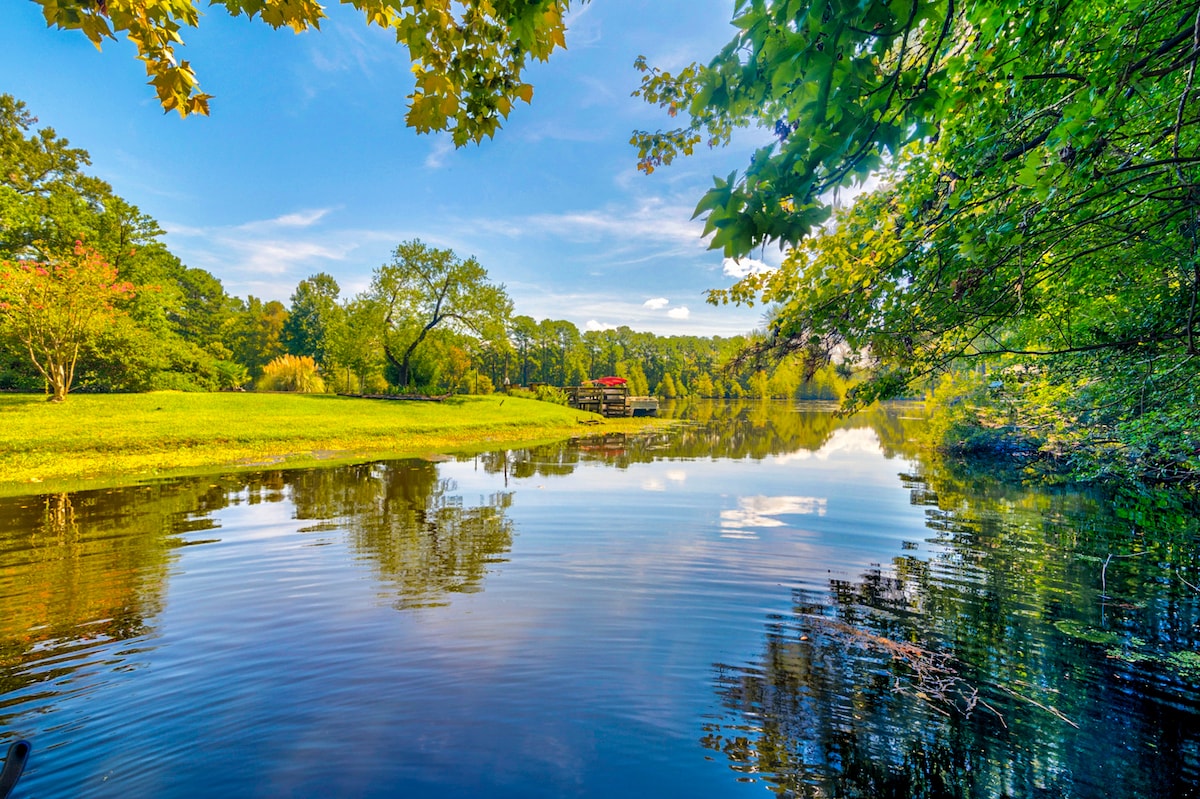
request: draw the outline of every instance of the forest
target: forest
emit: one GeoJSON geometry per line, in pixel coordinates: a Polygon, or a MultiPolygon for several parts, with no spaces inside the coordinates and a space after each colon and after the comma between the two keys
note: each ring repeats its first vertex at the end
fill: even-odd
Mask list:
{"type": "MultiPolygon", "coordinates": [[[[784,249],[782,265],[709,292],[710,303],[763,306],[763,331],[731,339],[663,338],[626,329],[581,332],[568,322],[512,316],[511,301],[474,260],[404,241],[364,295],[342,299],[328,275],[300,282],[290,302],[230,299],[211,275],[184,268],[162,245],[156,223],[82,173],[87,154],[40,130],[17,100],[5,98],[2,256],[10,259],[6,284],[35,292],[35,261],[14,272],[23,257],[97,272],[91,308],[72,312],[97,332],[78,345],[79,390],[256,386],[367,392],[397,389],[486,391],[504,382],[571,384],[602,372],[628,376],[639,391],[667,396],[818,396],[841,400],[847,413],[887,398],[932,395],[937,440],[949,451],[1015,455],[1064,467],[1076,478],[1192,482],[1200,469],[1196,386],[1200,304],[1200,116],[1197,112],[1200,5],[1179,2],[1039,3],[993,0],[878,3],[736,0],[732,38],[712,57],[669,72],[639,56],[640,98],[664,111],[671,128],[633,131],[638,167],[648,175],[705,146],[730,146],[738,128],[769,134],[742,169],[716,179],[694,208],[709,246],[736,260],[771,244],[784,249]]],[[[406,38],[418,77],[406,121],[417,132],[447,131],[459,146],[492,134],[517,100],[529,101],[533,89],[520,78],[528,57],[541,60],[562,45],[564,2],[542,3],[486,34],[412,14],[373,16],[377,3],[353,0],[371,23],[430,34],[406,38]],[[476,33],[493,43],[512,35],[511,49],[483,46],[482,57],[507,77],[479,87],[440,56],[475,47],[476,33]]],[[[52,357],[29,346],[36,319],[21,323],[9,297],[7,364],[0,381],[15,388],[47,385],[58,398],[74,376],[74,347],[52,357]]],[[[189,70],[148,45],[140,50],[165,110],[208,112],[189,70]]],[[[143,46],[159,28],[76,7],[49,13],[46,19],[98,42],[113,24],[143,46]]],[[[268,24],[306,28],[320,17],[294,11],[268,24]]]]}
{"type": "Polygon", "coordinates": [[[798,359],[731,370],[728,365],[754,337],[661,336],[622,327],[582,331],[570,320],[537,319],[516,313],[503,285],[493,283],[480,263],[414,240],[398,244],[391,262],[375,269],[369,289],[345,298],[333,276],[320,272],[298,282],[288,301],[230,295],[214,274],[184,264],[166,246],[159,223],[116,194],[110,185],[87,174],[88,153],[37,120],[21,100],[0,94],[0,390],[44,391],[61,401],[70,392],[212,391],[246,389],[351,393],[489,393],[504,386],[573,385],[604,375],[625,376],[634,393],[674,397],[814,397],[839,400],[849,387],[850,373],[830,366],[805,384],[798,359]]]}

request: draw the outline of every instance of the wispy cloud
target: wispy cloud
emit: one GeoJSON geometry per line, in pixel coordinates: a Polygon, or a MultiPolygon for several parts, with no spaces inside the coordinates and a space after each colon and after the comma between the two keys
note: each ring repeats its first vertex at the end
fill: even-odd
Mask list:
{"type": "Polygon", "coordinates": [[[349,231],[325,231],[321,223],[333,209],[323,208],[291,212],[266,220],[257,220],[229,226],[200,227],[164,222],[171,246],[189,265],[226,275],[235,274],[241,278],[226,285],[231,292],[274,290],[274,296],[287,296],[297,281],[308,274],[328,268],[329,264],[345,261],[359,246],[359,240],[349,231]]]}
{"type": "Polygon", "coordinates": [[[669,298],[659,297],[646,300],[642,306],[652,310],[659,310],[668,306],[669,304],[669,298]]]}
{"type": "Polygon", "coordinates": [[[443,166],[448,156],[454,152],[454,147],[451,138],[447,135],[433,136],[431,149],[425,159],[424,163],[427,168],[432,169],[437,169],[443,166]]]}
{"type": "MultiPolygon", "coordinates": [[[[374,65],[394,58],[394,45],[387,43],[391,53],[381,47],[379,42],[368,41],[361,28],[348,24],[323,25],[319,37],[313,37],[309,52],[309,61],[321,73],[337,73],[356,70],[369,77],[373,74],[374,65]]],[[[367,29],[366,34],[370,35],[373,31],[367,29]]]]}
{"type": "Polygon", "coordinates": [[[567,43],[570,50],[575,51],[598,44],[602,37],[602,30],[600,24],[591,20],[585,20],[585,17],[592,8],[592,4],[573,4],[566,15],[564,20],[567,31],[567,43]]]}
{"type": "Polygon", "coordinates": [[[279,227],[289,228],[294,227],[309,227],[317,223],[333,209],[325,208],[300,211],[286,214],[267,220],[256,220],[237,226],[236,230],[249,231],[261,230],[279,227]]]}
{"type": "Polygon", "coordinates": [[[682,204],[671,203],[661,198],[647,198],[632,204],[616,204],[599,209],[568,211],[551,214],[537,214],[514,218],[475,220],[474,224],[491,233],[512,238],[542,237],[584,244],[608,243],[610,248],[597,254],[598,259],[612,263],[615,254],[625,253],[629,258],[622,259],[622,263],[634,263],[668,255],[693,257],[705,252],[702,224],[690,219],[691,209],[682,204]]]}

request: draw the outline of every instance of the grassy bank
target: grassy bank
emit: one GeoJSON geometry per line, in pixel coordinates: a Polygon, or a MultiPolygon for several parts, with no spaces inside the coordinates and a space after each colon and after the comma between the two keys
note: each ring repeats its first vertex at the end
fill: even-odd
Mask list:
{"type": "Polygon", "coordinates": [[[158,475],[283,464],[300,466],[319,462],[363,460],[376,457],[475,452],[507,445],[564,438],[572,435],[643,426],[642,420],[604,420],[597,426],[598,416],[547,403],[501,395],[460,397],[441,402],[385,401],[314,395],[237,393],[203,394],[159,392],[127,395],[72,395],[65,403],[55,404],[33,395],[0,395],[0,493],[13,494],[84,482],[100,484],[158,475]]]}

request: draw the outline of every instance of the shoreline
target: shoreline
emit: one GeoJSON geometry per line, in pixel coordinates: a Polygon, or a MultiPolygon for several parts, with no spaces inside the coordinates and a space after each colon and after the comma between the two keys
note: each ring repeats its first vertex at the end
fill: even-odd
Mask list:
{"type": "Polygon", "coordinates": [[[63,403],[48,403],[39,395],[0,395],[0,497],[109,487],[204,474],[337,465],[383,459],[467,455],[515,446],[529,446],[578,436],[637,431],[662,422],[652,418],[606,418],[563,406],[504,395],[461,395],[439,403],[378,402],[332,395],[152,392],[145,394],[72,395],[63,403]]]}

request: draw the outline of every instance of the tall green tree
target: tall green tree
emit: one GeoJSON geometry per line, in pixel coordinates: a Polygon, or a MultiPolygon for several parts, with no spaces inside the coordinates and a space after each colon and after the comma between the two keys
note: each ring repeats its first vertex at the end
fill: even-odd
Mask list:
{"type": "Polygon", "coordinates": [[[473,258],[461,259],[450,250],[432,248],[416,239],[399,244],[393,254],[393,260],[375,270],[368,294],[378,306],[384,355],[396,371],[398,386],[405,387],[411,383],[411,367],[415,354],[433,330],[438,329],[482,340],[499,341],[504,338],[513,307],[504,286],[491,283],[484,268],[473,258]]]}
{"type": "MultiPolygon", "coordinates": [[[[533,344],[538,332],[538,324],[532,317],[525,315],[517,315],[512,318],[509,329],[510,340],[516,352],[519,381],[520,385],[528,385],[530,381],[531,370],[530,365],[533,344]]],[[[537,374],[536,370],[533,374],[537,374]]]]}
{"type": "Polygon", "coordinates": [[[330,366],[331,341],[338,326],[344,322],[344,312],[338,301],[340,290],[335,278],[322,272],[301,281],[291,296],[289,313],[283,329],[283,341],[290,354],[312,356],[320,366],[330,366]]]}
{"type": "Polygon", "coordinates": [[[225,339],[235,361],[246,367],[254,379],[261,375],[265,365],[286,352],[282,338],[288,314],[286,307],[280,302],[275,300],[264,302],[251,294],[229,319],[226,326],[225,339]]]}
{"type": "Polygon", "coordinates": [[[365,292],[342,305],[343,322],[334,328],[327,340],[329,345],[328,354],[340,370],[345,370],[345,382],[337,384],[349,392],[367,393],[372,379],[383,380],[379,376],[383,368],[382,342],[381,338],[383,331],[382,308],[365,292]]]}
{"type": "Polygon", "coordinates": [[[126,312],[83,343],[77,362],[77,384],[100,390],[142,390],[154,388],[213,388],[215,362],[230,355],[219,339],[229,302],[219,282],[205,271],[188,269],[161,243],[162,230],[155,220],[113,193],[111,186],[83,172],[89,161],[87,151],[73,147],[51,128],[36,128],[37,121],[22,102],[8,95],[0,95],[0,260],[54,260],[81,241],[116,271],[119,280],[138,286],[138,292],[122,306],[126,312]]]}
{"type": "Polygon", "coordinates": [[[34,130],[38,121],[23,102],[7,94],[0,94],[0,258],[47,257],[52,253],[69,252],[78,239],[94,245],[103,198],[111,198],[111,189],[106,183],[83,174],[82,168],[91,163],[86,150],[75,147],[49,127],[34,130]]]}
{"type": "MultiPolygon", "coordinates": [[[[556,48],[564,47],[566,0],[469,0],[461,3],[450,0],[341,0],[364,14],[366,23],[392,31],[398,43],[408,49],[416,81],[405,122],[419,132],[448,130],[458,146],[492,136],[517,100],[531,101],[534,87],[522,80],[529,58],[545,61],[556,48]]],[[[175,110],[182,116],[208,113],[210,95],[202,92],[190,63],[177,54],[184,28],[197,28],[202,16],[194,0],[34,0],[41,5],[48,25],[80,32],[98,48],[121,33],[134,44],[164,110],[175,110]]],[[[298,33],[318,26],[326,14],[317,0],[212,0],[207,7],[222,9],[233,17],[244,15],[277,29],[286,27],[298,33]]]]}

